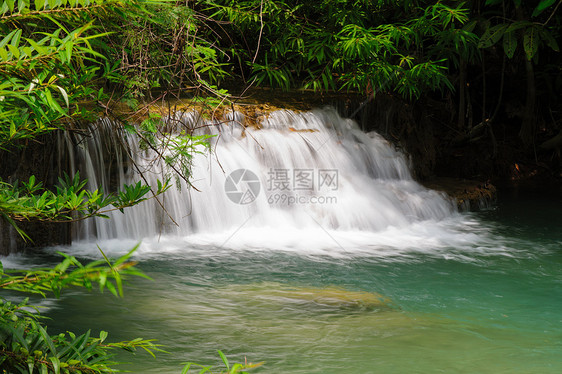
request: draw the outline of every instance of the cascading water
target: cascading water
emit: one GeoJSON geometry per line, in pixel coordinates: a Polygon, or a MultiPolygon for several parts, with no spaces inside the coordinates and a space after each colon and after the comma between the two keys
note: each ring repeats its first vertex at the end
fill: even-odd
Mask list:
{"type": "MultiPolygon", "coordinates": [[[[242,126],[243,118],[238,112],[223,124],[202,123],[196,113],[177,113],[167,121],[213,134],[210,151],[194,152],[191,180],[194,189],[178,178],[178,188],[173,187],[162,196],[126,210],[124,214],[117,211],[110,213],[110,220],[100,218],[82,223],[75,232],[75,239],[147,238],[162,234],[183,236],[198,233],[215,233],[245,227],[280,230],[298,229],[377,232],[391,227],[399,228],[426,220],[440,220],[454,213],[454,205],[441,194],[425,188],[413,180],[406,157],[376,133],[363,134],[352,120],[340,118],[334,110],[326,109],[304,113],[297,113],[283,110],[271,113],[258,129],[242,126]]],[[[89,188],[109,185],[111,169],[117,185],[141,181],[140,170],[145,181],[155,186],[157,178],[164,179],[169,169],[153,150],[140,150],[138,138],[123,134],[103,134],[114,128],[109,120],[103,120],[93,130],[93,136],[87,137],[79,146],[78,168],[89,181],[89,188]],[[135,167],[127,159],[118,143],[125,142],[135,167]]]]}
{"type": "MultiPolygon", "coordinates": [[[[47,253],[61,250],[81,258],[100,258],[99,247],[110,258],[125,254],[142,238],[142,243],[134,254],[140,268],[156,281],[130,279],[123,298],[115,300],[105,294],[72,292],[49,306],[50,332],[66,331],[69,327],[108,331],[114,342],[138,336],[157,339],[171,355],[123,357],[121,361],[134,361],[128,369],[136,373],[177,373],[185,362],[215,363],[218,348],[227,354],[230,362],[265,361],[264,372],[302,374],[395,372],[406,373],[558,373],[562,370],[560,271],[562,265],[559,206],[548,200],[500,202],[497,209],[475,213],[456,213],[452,202],[439,193],[424,188],[412,179],[407,158],[375,133],[363,134],[352,121],[340,118],[333,110],[305,112],[274,111],[258,128],[241,126],[244,118],[236,113],[220,124],[201,121],[196,113],[177,113],[167,120],[171,134],[196,127],[199,134],[212,134],[211,147],[193,155],[192,189],[182,180],[163,195],[122,212],[110,212],[111,219],[85,220],[75,227],[75,242],[69,247],[46,248],[47,253]]],[[[116,125],[104,119],[92,127],[91,137],[69,136],[65,146],[76,150],[73,167],[89,180],[89,188],[105,187],[108,191],[144,179],[153,186],[169,172],[158,153],[144,149],[136,137],[115,131],[116,125]]],[[[29,266],[30,260],[26,257],[5,262],[10,266],[29,266]]]]}

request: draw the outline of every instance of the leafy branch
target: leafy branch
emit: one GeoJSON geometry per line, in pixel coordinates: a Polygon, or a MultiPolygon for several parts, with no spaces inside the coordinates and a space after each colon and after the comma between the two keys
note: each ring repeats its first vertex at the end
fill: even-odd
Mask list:
{"type": "MultiPolygon", "coordinates": [[[[51,337],[41,322],[42,317],[33,306],[28,304],[28,300],[15,304],[1,297],[0,302],[0,366],[9,372],[32,373],[35,369],[41,373],[112,373],[117,371],[110,367],[116,364],[112,359],[112,350],[117,348],[132,351],[142,349],[154,356],[154,352],[165,352],[154,341],[139,338],[135,340],[110,343],[105,341],[109,333],[101,331],[99,337],[92,337],[90,331],[78,336],[69,331],[51,337]]],[[[148,277],[134,267],[136,263],[129,260],[138,245],[129,252],[112,263],[103,253],[104,259],[83,265],[75,257],[61,254],[65,259],[53,268],[44,268],[29,270],[4,270],[0,262],[0,290],[9,290],[46,296],[48,292],[59,298],[62,289],[74,286],[82,287],[91,290],[96,283],[102,292],[106,287],[114,296],[123,296],[122,286],[124,277],[133,276],[148,277]]]]}
{"type": "MultiPolygon", "coordinates": [[[[18,232],[23,238],[29,240],[29,236],[17,226],[16,221],[30,220],[52,222],[73,222],[93,217],[107,218],[106,213],[117,209],[123,212],[124,208],[136,205],[147,199],[146,194],[150,192],[151,188],[138,182],[130,185],[123,185],[122,190],[112,194],[104,194],[98,189],[90,191],[84,189],[87,180],[82,180],[78,172],[72,178],[65,174],[64,178],[59,178],[59,182],[55,187],[55,191],[44,189],[41,182],[37,182],[34,176],[31,176],[27,182],[13,185],[0,181],[0,215],[8,221],[18,232]]],[[[157,189],[154,193],[153,197],[164,193],[170,186],[167,180],[163,183],[159,181],[157,189]]]]}

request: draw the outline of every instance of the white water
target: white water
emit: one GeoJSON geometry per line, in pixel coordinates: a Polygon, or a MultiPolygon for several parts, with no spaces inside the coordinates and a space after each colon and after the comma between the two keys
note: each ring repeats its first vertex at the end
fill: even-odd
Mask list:
{"type": "MultiPolygon", "coordinates": [[[[284,111],[273,112],[261,125],[261,129],[243,128],[241,115],[237,113],[232,120],[219,124],[197,122],[195,113],[178,113],[168,122],[191,128],[198,127],[213,135],[211,150],[194,156],[191,182],[198,192],[179,179],[180,188],[173,187],[157,200],[151,199],[122,213],[112,211],[110,220],[98,218],[81,223],[75,232],[75,245],[82,241],[118,239],[123,245],[123,239],[144,240],[146,251],[171,251],[188,245],[251,249],[281,249],[316,254],[348,255],[349,251],[387,257],[389,247],[396,249],[391,255],[412,250],[421,251],[466,246],[472,248],[482,237],[481,233],[475,234],[470,220],[457,214],[453,202],[442,194],[425,188],[413,180],[407,158],[376,133],[364,134],[352,120],[340,118],[331,108],[307,113],[284,111]],[[255,174],[260,181],[235,185],[242,193],[259,184],[260,189],[256,199],[246,204],[234,203],[225,191],[225,183],[231,172],[243,168],[255,174]]],[[[90,188],[110,185],[108,170],[112,170],[118,185],[135,182],[141,179],[124,154],[116,153],[116,141],[126,142],[137,166],[151,185],[156,186],[156,179],[163,179],[164,168],[153,151],[140,151],[137,139],[130,136],[110,137],[100,134],[112,127],[110,121],[98,123],[96,135],[81,145],[76,167],[89,180],[90,188]]]]}

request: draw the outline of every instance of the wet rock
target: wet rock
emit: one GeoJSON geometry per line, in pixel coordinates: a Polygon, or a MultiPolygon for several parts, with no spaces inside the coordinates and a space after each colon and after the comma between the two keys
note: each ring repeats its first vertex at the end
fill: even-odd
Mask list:
{"type": "Polygon", "coordinates": [[[463,179],[443,177],[438,177],[423,183],[426,187],[436,190],[445,192],[452,198],[456,200],[459,210],[464,211],[477,211],[490,208],[496,200],[497,188],[488,181],[484,182],[463,179]]]}

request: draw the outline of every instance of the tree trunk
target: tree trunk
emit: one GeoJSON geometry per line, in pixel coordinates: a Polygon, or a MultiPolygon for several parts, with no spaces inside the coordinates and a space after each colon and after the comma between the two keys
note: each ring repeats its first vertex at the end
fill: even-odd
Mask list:
{"type": "MultiPolygon", "coordinates": [[[[535,120],[534,115],[536,96],[534,69],[532,61],[528,59],[524,52],[523,57],[525,65],[526,75],[526,102],[522,117],[522,122],[519,136],[525,146],[529,146],[534,142],[535,128],[535,120]]],[[[521,6],[516,6],[516,16],[519,21],[529,20],[521,6]]],[[[521,42],[522,46],[524,42],[523,30],[520,31],[521,42]]]]}
{"type": "Polygon", "coordinates": [[[467,90],[466,83],[466,62],[462,57],[460,61],[459,74],[459,102],[458,121],[457,125],[460,130],[465,129],[466,119],[466,88],[467,90]]]}
{"type": "Polygon", "coordinates": [[[532,144],[534,140],[535,130],[535,120],[534,115],[536,96],[535,78],[534,73],[533,63],[524,56],[525,62],[527,87],[526,96],[526,103],[523,114],[521,128],[519,134],[519,136],[525,145],[528,146],[532,144]]]}

